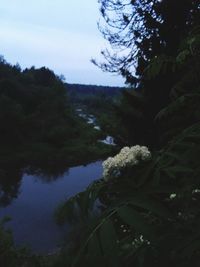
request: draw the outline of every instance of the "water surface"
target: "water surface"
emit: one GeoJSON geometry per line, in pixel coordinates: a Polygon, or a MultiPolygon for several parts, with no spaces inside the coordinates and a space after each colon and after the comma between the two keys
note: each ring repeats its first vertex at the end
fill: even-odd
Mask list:
{"type": "Polygon", "coordinates": [[[0,219],[4,216],[10,216],[12,219],[7,225],[12,229],[15,242],[18,245],[27,244],[33,251],[42,253],[51,252],[59,248],[66,235],[66,226],[65,229],[56,225],[53,216],[56,207],[63,201],[86,188],[92,181],[101,177],[102,173],[102,161],[97,161],[99,162],[92,163],[86,166],[80,166],[71,168],[62,175],[56,178],[38,175],[33,175],[23,174],[17,197],[6,207],[0,207],[0,219]]]}

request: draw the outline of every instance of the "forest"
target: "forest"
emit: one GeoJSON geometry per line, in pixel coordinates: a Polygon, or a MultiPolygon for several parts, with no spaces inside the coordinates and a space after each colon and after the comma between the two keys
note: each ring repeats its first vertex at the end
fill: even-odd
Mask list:
{"type": "MultiPolygon", "coordinates": [[[[96,141],[105,134],[97,131],[88,125],[76,115],[72,105],[70,105],[71,99],[65,84],[50,70],[44,67],[37,69],[33,67],[29,69],[21,70],[19,65],[11,65],[5,61],[2,56],[0,64],[0,128],[0,142],[1,146],[0,159],[1,168],[13,162],[21,166],[29,166],[38,169],[43,168],[44,171],[52,162],[60,167],[64,164],[68,166],[72,166],[79,163],[86,163],[97,158],[104,157],[109,152],[107,147],[96,144],[96,141]],[[83,150],[83,156],[79,153],[83,150]]],[[[5,170],[1,169],[2,175],[5,170]]]]}
{"type": "Polygon", "coordinates": [[[0,126],[1,162],[4,166],[11,153],[20,161],[28,161],[25,165],[40,165],[44,156],[39,157],[39,153],[48,153],[46,164],[63,161],[74,165],[74,158],[92,160],[100,158],[104,160],[102,178],[94,181],[84,190],[62,202],[55,211],[55,219],[58,225],[72,224],[70,239],[58,252],[51,255],[36,255],[26,248],[15,246],[10,232],[5,229],[6,218],[1,222],[0,235],[0,265],[8,267],[28,266],[54,267],[131,266],[142,267],[151,266],[198,267],[200,262],[200,175],[200,101],[200,2],[193,0],[99,0],[102,19],[99,23],[99,29],[103,36],[110,44],[110,48],[100,51],[103,57],[102,61],[92,59],[93,63],[102,70],[124,76],[126,80],[126,88],[110,88],[89,87],[70,85],[66,95],[68,85],[46,68],[21,70],[19,66],[11,66],[1,58],[0,71],[0,126]],[[75,113],[76,108],[94,112],[102,131],[95,131],[82,121],[75,113]],[[117,146],[113,148],[95,142],[104,134],[113,136],[117,146]],[[65,154],[69,154],[73,157],[69,160],[65,154]],[[54,150],[51,158],[49,150],[54,150]],[[83,94],[82,90],[87,90],[87,94],[83,94]]]}

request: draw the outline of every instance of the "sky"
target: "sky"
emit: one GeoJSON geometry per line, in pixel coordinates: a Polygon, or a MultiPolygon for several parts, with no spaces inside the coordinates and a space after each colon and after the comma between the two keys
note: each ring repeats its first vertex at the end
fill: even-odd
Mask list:
{"type": "Polygon", "coordinates": [[[97,27],[97,23],[101,16],[99,10],[99,5],[97,0],[34,0],[30,1],[24,0],[0,0],[0,54],[3,55],[7,62],[14,64],[18,63],[23,68],[34,66],[38,68],[44,66],[50,68],[58,75],[64,74],[67,83],[97,84],[99,85],[120,86],[124,86],[124,80],[119,75],[102,72],[99,68],[95,66],[90,62],[91,58],[100,59],[100,51],[109,45],[103,38],[97,27]]]}

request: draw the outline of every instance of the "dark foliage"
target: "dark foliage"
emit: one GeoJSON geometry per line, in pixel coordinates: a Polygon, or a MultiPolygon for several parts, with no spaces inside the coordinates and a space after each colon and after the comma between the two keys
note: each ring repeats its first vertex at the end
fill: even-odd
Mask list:
{"type": "MultiPolygon", "coordinates": [[[[200,259],[199,212],[199,200],[200,172],[199,165],[200,149],[199,90],[200,34],[198,22],[199,14],[199,3],[192,1],[169,1],[130,1],[129,5],[137,7],[136,13],[132,13],[134,17],[144,18],[136,24],[136,28],[145,24],[148,4],[153,8],[157,5],[161,7],[163,22],[161,28],[166,27],[165,36],[169,35],[169,40],[160,43],[164,48],[161,54],[157,48],[152,49],[155,57],[150,57],[143,66],[139,61],[137,68],[141,67],[142,73],[136,90],[125,91],[121,104],[117,107],[121,126],[118,131],[128,144],[147,144],[151,146],[152,154],[151,160],[130,168],[124,168],[119,177],[114,176],[107,182],[103,179],[90,185],[86,191],[78,194],[60,207],[57,213],[59,222],[80,222],[80,229],[84,229],[80,237],[63,251],[63,260],[70,266],[119,266],[182,266],[186,267],[199,265],[200,259]],[[171,14],[169,10],[177,11],[177,19],[175,15],[170,21],[171,14]],[[171,24],[171,32],[165,23],[168,19],[171,24]],[[175,36],[176,30],[182,28],[181,35],[175,36]],[[196,26],[191,31],[186,33],[192,26],[196,26]],[[179,3],[180,11],[175,8],[179,3]],[[190,11],[193,4],[194,11],[190,11]],[[123,134],[121,129],[124,125],[123,134]]],[[[112,9],[114,4],[119,16],[124,15],[120,6],[126,1],[101,1],[103,17],[107,18],[105,11],[112,9]]],[[[139,48],[140,53],[136,59],[140,59],[143,48],[139,48]]],[[[112,26],[116,27],[119,20],[117,19],[112,26]]],[[[130,24],[129,19],[124,17],[123,20],[130,24]]],[[[156,31],[157,24],[152,25],[156,31]]],[[[134,61],[130,60],[130,64],[134,64],[134,61]]],[[[65,266],[61,262],[59,266],[65,266]]],[[[123,8],[127,8],[124,3],[123,8]]]]}
{"type": "MultiPolygon", "coordinates": [[[[126,78],[127,82],[137,92],[124,92],[124,99],[117,109],[117,115],[120,119],[121,128],[126,130],[120,134],[122,140],[126,140],[129,144],[142,143],[157,149],[160,145],[160,131],[154,121],[156,114],[163,108],[170,103],[170,92],[172,87],[179,81],[180,77],[184,73],[175,71],[169,64],[164,64],[158,75],[154,75],[148,80],[145,74],[147,66],[149,66],[150,61],[165,57],[165,61],[170,63],[171,59],[178,55],[181,49],[180,44],[182,41],[192,29],[199,25],[200,11],[200,6],[198,1],[185,0],[183,1],[163,0],[147,1],[140,0],[132,1],[120,1],[100,0],[100,7],[103,19],[100,25],[100,30],[111,45],[111,51],[106,50],[101,53],[104,55],[105,60],[103,64],[95,62],[99,67],[106,71],[116,72],[122,75],[126,78]]],[[[157,60],[158,70],[161,65],[162,60],[157,60]]]]}

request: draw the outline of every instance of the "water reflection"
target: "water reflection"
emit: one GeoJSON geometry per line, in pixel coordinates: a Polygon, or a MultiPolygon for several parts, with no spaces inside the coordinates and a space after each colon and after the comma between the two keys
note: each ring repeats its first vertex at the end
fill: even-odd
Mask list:
{"type": "Polygon", "coordinates": [[[21,181],[24,173],[35,176],[37,180],[41,180],[44,183],[50,183],[57,180],[62,178],[64,173],[67,173],[68,169],[65,163],[58,164],[49,164],[47,163],[39,166],[35,164],[32,166],[30,162],[28,167],[25,167],[23,163],[19,164],[19,161],[14,162],[12,158],[12,161],[7,161],[0,165],[0,207],[5,207],[11,204],[13,200],[17,198],[20,192],[21,181]]]}
{"type": "MultiPolygon", "coordinates": [[[[41,170],[36,170],[32,169],[34,172],[39,174],[39,176],[35,174],[34,175],[18,172],[15,183],[12,184],[11,180],[4,179],[5,186],[2,185],[2,196],[8,196],[2,198],[2,203],[6,203],[6,207],[0,207],[0,218],[9,216],[12,220],[6,224],[11,229],[14,235],[14,240],[17,245],[27,244],[34,251],[43,253],[50,252],[60,247],[60,244],[65,240],[65,235],[69,229],[57,227],[53,217],[55,210],[59,204],[75,194],[83,190],[93,181],[101,177],[102,173],[102,162],[100,161],[84,166],[79,166],[71,168],[62,175],[56,176],[50,176],[42,175],[41,170]],[[5,199],[9,200],[6,202],[5,199]]],[[[13,179],[14,175],[10,174],[13,179]]]]}
{"type": "Polygon", "coordinates": [[[19,193],[19,189],[21,184],[22,172],[22,171],[18,169],[14,169],[13,170],[12,165],[9,169],[3,168],[0,169],[0,207],[5,207],[11,204],[12,200],[16,198],[18,198],[17,197],[19,193]]]}
{"type": "Polygon", "coordinates": [[[29,167],[25,169],[26,174],[35,176],[37,180],[39,180],[45,183],[50,183],[62,178],[65,172],[66,173],[67,173],[69,168],[65,165],[67,164],[61,165],[63,164],[55,164],[47,166],[44,168],[33,166],[29,166],[29,167]]]}

